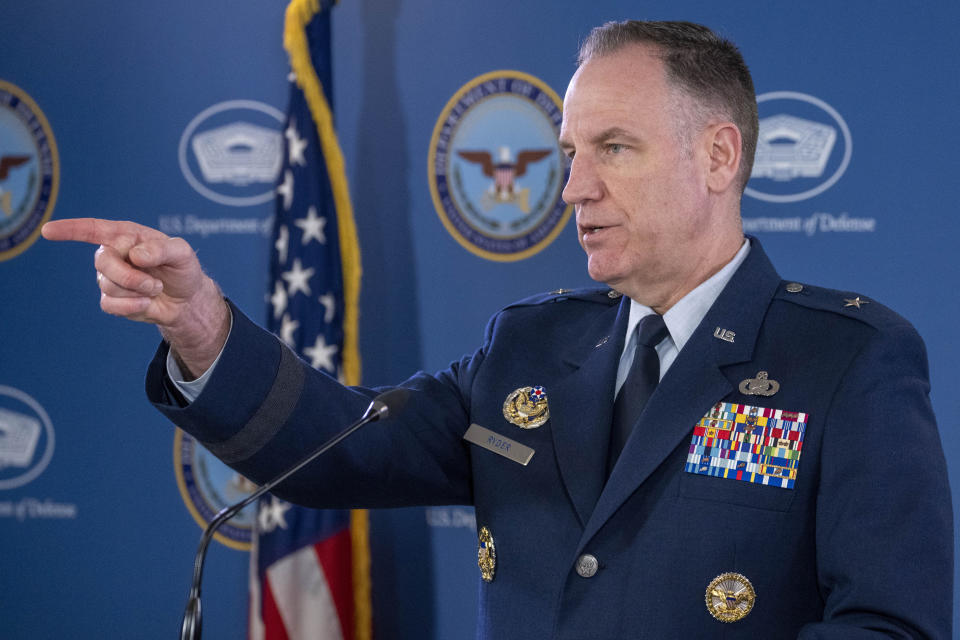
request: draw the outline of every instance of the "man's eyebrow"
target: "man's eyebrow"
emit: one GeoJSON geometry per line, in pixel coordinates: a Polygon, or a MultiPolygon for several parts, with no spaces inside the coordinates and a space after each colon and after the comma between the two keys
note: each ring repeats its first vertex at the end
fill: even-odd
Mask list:
{"type": "MultiPolygon", "coordinates": [[[[619,139],[631,143],[635,143],[640,142],[640,138],[621,127],[614,126],[606,129],[591,137],[588,141],[594,145],[602,144],[612,139],[619,139]]],[[[561,136],[558,142],[562,150],[572,150],[575,146],[572,141],[561,136]]]]}
{"type": "Polygon", "coordinates": [[[640,140],[637,137],[621,127],[610,127],[593,136],[590,141],[595,144],[600,144],[611,139],[617,138],[632,142],[636,142],[640,140]]]}

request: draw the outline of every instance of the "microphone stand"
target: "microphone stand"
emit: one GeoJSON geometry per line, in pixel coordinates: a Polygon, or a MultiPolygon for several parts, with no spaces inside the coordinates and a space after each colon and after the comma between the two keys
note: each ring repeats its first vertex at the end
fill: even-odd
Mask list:
{"type": "Polygon", "coordinates": [[[391,405],[395,405],[405,400],[406,390],[396,389],[380,395],[371,403],[362,417],[319,447],[291,468],[272,480],[263,485],[248,497],[237,503],[221,510],[205,528],[195,557],[192,583],[181,627],[180,640],[200,640],[202,627],[201,594],[201,582],[206,552],[213,535],[219,527],[246,507],[347,437],[359,428],[369,423],[386,418],[390,414],[391,405]]]}

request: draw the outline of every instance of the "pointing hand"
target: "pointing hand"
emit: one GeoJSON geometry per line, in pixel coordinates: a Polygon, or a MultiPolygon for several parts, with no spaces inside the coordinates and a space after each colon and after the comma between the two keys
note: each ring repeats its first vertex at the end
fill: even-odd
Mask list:
{"type": "Polygon", "coordinates": [[[181,238],[171,238],[159,231],[136,223],[88,218],[55,220],[43,226],[42,235],[51,241],[78,241],[99,245],[94,260],[101,295],[100,306],[107,313],[157,325],[163,335],[171,344],[179,360],[194,375],[201,375],[216,358],[225,342],[230,323],[230,313],[216,284],[204,274],[192,247],[181,238]]]}

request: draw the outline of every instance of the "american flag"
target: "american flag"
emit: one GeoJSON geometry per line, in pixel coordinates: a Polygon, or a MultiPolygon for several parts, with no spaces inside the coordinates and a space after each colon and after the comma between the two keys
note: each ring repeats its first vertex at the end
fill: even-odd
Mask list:
{"type": "MultiPolygon", "coordinates": [[[[292,0],[287,9],[284,42],[292,67],[290,100],[284,134],[284,160],[278,186],[271,258],[268,327],[314,367],[350,384],[359,384],[360,372],[357,339],[357,303],[360,275],[359,252],[341,153],[332,122],[330,20],[331,0],[292,0]]],[[[372,637],[369,585],[369,553],[366,512],[304,509],[269,495],[260,501],[251,557],[249,638],[253,640],[368,640],[372,637]]]]}

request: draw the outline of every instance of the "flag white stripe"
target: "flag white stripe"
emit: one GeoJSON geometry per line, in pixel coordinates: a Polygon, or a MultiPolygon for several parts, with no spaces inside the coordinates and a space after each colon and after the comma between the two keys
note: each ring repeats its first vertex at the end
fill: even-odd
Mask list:
{"type": "Polygon", "coordinates": [[[307,546],[271,565],[267,570],[267,580],[290,640],[344,640],[332,594],[318,557],[313,546],[307,546]]]}
{"type": "Polygon", "coordinates": [[[265,631],[261,611],[262,602],[261,593],[261,586],[258,575],[258,535],[253,535],[250,557],[250,568],[248,573],[249,597],[248,640],[265,640],[265,631]]]}

